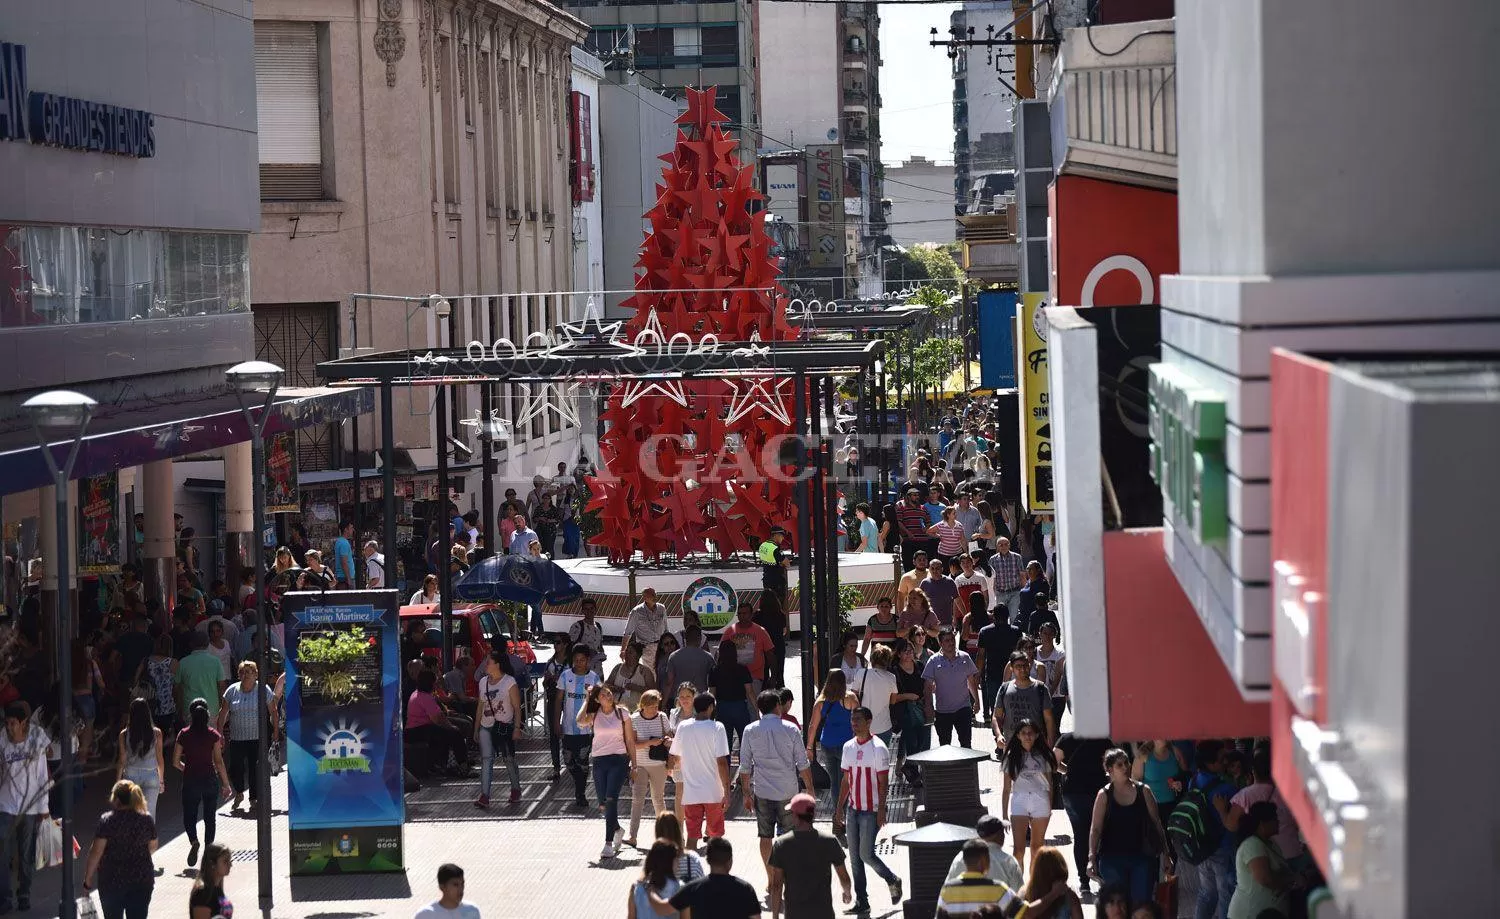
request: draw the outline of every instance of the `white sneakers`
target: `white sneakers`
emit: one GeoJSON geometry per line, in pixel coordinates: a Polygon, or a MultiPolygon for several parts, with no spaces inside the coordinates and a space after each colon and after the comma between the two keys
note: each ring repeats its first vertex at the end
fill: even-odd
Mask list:
{"type": "Polygon", "coordinates": [[[617,829],[612,838],[608,840],[601,851],[601,859],[608,859],[616,857],[622,849],[624,834],[623,828],[617,829]]]}

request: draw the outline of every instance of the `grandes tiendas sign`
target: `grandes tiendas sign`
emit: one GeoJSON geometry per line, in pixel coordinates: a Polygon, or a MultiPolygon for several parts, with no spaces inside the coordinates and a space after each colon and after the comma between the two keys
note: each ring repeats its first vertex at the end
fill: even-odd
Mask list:
{"type": "Polygon", "coordinates": [[[0,140],[28,140],[34,144],[139,158],[152,157],[155,152],[154,117],[150,112],[29,89],[25,45],[0,42],[0,140]]]}
{"type": "Polygon", "coordinates": [[[395,590],[292,592],[283,597],[286,639],[286,723],[291,875],[404,871],[402,828],[404,821],[401,706],[397,614],[400,601],[395,590]]]}
{"type": "Polygon", "coordinates": [[[1228,476],[1224,451],[1226,432],[1226,402],[1222,394],[1200,383],[1191,373],[1181,367],[1164,363],[1150,364],[1149,395],[1150,466],[1152,477],[1161,488],[1165,504],[1187,523],[1199,543],[1222,541],[1228,534],[1228,476]]]}

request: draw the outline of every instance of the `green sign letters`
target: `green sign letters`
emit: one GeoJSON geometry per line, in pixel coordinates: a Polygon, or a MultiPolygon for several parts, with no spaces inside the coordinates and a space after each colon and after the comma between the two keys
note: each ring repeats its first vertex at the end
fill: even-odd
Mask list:
{"type": "Polygon", "coordinates": [[[1157,363],[1150,366],[1149,403],[1150,457],[1151,475],[1161,488],[1164,498],[1189,525],[1199,543],[1223,541],[1228,533],[1228,474],[1225,462],[1226,402],[1222,394],[1201,384],[1193,375],[1179,366],[1157,363]]]}

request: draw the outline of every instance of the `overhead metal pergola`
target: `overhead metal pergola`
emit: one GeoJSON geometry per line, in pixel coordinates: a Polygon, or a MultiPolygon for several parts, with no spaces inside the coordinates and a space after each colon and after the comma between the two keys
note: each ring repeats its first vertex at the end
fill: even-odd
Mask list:
{"type": "MultiPolygon", "coordinates": [[[[318,363],[317,374],[328,386],[371,386],[379,388],[383,458],[394,455],[394,387],[436,386],[437,462],[439,501],[448,501],[447,409],[448,387],[478,384],[612,383],[770,377],[793,379],[793,433],[803,439],[805,462],[796,484],[798,524],[800,600],[803,628],[811,632],[813,653],[803,655],[804,703],[812,701],[838,636],[831,634],[839,607],[837,489],[834,479],[833,449],[822,431],[824,414],[812,409],[823,405],[832,432],[834,378],[883,369],[884,337],[857,336],[868,340],[717,341],[678,334],[658,343],[626,342],[596,325],[585,334],[565,323],[546,346],[515,345],[505,339],[491,344],[472,342],[465,348],[411,349],[359,354],[318,363]]],[[[382,462],[384,523],[383,540],[387,552],[396,547],[394,463],[382,462]]],[[[444,667],[452,667],[452,593],[447,564],[439,571],[444,667]]],[[[482,438],[487,529],[493,525],[490,437],[482,438]]],[[[898,329],[917,321],[915,314],[904,308],[880,319],[898,329]]],[[[820,321],[842,313],[817,313],[820,321]]],[[[865,312],[865,330],[875,315],[865,312]]]]}

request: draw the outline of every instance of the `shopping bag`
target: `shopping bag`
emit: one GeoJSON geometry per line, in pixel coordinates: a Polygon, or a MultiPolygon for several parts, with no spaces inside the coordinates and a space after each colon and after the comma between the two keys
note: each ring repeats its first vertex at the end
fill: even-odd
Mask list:
{"type": "Polygon", "coordinates": [[[60,821],[43,818],[38,826],[36,844],[36,862],[35,867],[39,870],[44,868],[60,866],[63,856],[63,841],[60,821]]]}
{"type": "Polygon", "coordinates": [[[77,898],[75,905],[75,914],[78,919],[100,919],[102,912],[93,894],[77,898]]]}

